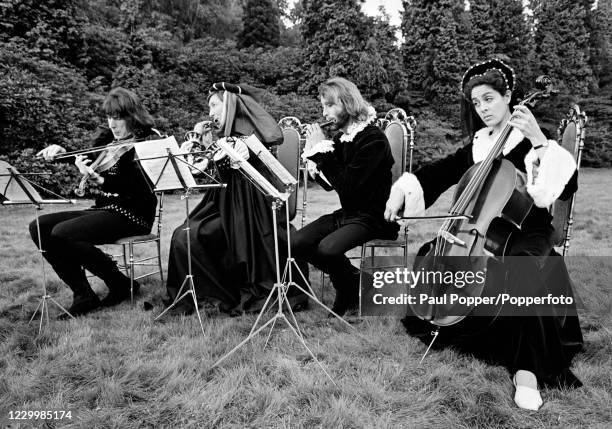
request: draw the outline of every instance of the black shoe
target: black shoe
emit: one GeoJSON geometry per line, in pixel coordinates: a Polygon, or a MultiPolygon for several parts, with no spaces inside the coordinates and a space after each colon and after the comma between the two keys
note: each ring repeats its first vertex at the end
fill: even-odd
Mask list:
{"type": "MultiPolygon", "coordinates": [[[[347,312],[351,313],[358,310],[359,302],[359,298],[358,291],[353,291],[349,292],[337,290],[336,295],[333,306],[331,308],[333,312],[340,316],[344,316],[347,312]]],[[[328,314],[329,318],[336,317],[332,314],[328,314]]]]}
{"type": "Polygon", "coordinates": [[[166,315],[173,316],[187,316],[193,314],[195,311],[195,307],[192,305],[181,302],[180,302],[175,305],[175,306],[171,308],[167,311],[166,315]]]}
{"type": "MultiPolygon", "coordinates": [[[[128,283],[127,287],[123,286],[120,288],[114,287],[110,289],[108,294],[101,302],[102,307],[111,307],[119,304],[131,298],[130,288],[128,283]]],[[[133,294],[135,298],[140,292],[140,286],[138,282],[134,280],[133,285],[133,294]]]]}
{"type": "MultiPolygon", "coordinates": [[[[92,294],[84,296],[75,296],[73,299],[73,303],[68,310],[71,315],[75,317],[83,315],[88,313],[100,307],[101,306],[101,302],[95,293],[92,292],[92,294]]],[[[58,320],[66,320],[70,319],[70,315],[64,313],[58,316],[58,320]]]]}

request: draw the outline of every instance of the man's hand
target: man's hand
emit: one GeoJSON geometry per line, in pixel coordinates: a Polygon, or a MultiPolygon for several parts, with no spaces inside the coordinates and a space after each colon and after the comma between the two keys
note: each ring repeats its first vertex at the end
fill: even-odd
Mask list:
{"type": "Polygon", "coordinates": [[[307,150],[311,148],[317,144],[325,139],[325,136],[319,124],[308,124],[305,128],[306,141],[305,150],[307,150]]]}
{"type": "Polygon", "coordinates": [[[46,160],[44,161],[49,161],[53,160],[56,156],[62,153],[65,153],[66,151],[62,146],[55,144],[53,144],[43,149],[36,154],[37,157],[42,157],[46,160]]]}

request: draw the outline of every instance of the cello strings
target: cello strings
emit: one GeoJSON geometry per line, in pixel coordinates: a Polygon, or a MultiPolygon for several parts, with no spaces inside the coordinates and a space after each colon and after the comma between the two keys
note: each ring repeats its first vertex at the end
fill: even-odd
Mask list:
{"type": "MultiPolygon", "coordinates": [[[[480,165],[455,203],[451,208],[451,214],[463,214],[474,195],[486,177],[490,172],[493,162],[499,155],[502,151],[504,146],[511,131],[511,126],[507,124],[506,125],[485,159],[480,165]]],[[[446,239],[439,240],[444,232],[449,232],[458,220],[451,219],[445,221],[438,232],[435,249],[435,255],[439,255],[443,254],[446,248],[446,239]],[[441,240],[444,243],[440,244],[441,240]]]]}

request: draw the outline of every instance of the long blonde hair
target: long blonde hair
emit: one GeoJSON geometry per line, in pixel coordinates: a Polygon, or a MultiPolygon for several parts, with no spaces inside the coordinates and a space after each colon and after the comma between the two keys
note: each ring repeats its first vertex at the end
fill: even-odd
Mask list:
{"type": "Polygon", "coordinates": [[[347,113],[353,120],[364,121],[368,118],[370,106],[368,102],[365,101],[356,85],[345,78],[337,77],[332,77],[319,86],[319,96],[328,99],[332,99],[341,101],[345,108],[347,113]]]}

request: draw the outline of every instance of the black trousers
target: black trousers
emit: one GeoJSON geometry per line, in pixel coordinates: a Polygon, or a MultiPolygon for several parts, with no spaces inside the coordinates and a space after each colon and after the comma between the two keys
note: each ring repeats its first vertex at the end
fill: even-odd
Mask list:
{"type": "Polygon", "coordinates": [[[379,229],[362,222],[356,222],[350,218],[346,218],[341,211],[323,216],[294,233],[291,238],[292,253],[295,258],[309,263],[329,275],[335,289],[345,291],[356,291],[358,287],[357,269],[353,266],[345,255],[347,251],[368,241],[380,235],[379,229]]]}
{"type": "MultiPolygon", "coordinates": [[[[105,210],[81,210],[79,211],[69,211],[47,214],[39,217],[40,237],[44,256],[58,275],[73,291],[75,296],[85,296],[93,293],[84,273],[85,268],[104,281],[108,285],[126,279],[113,260],[95,245],[112,243],[118,239],[128,236],[144,234],[148,232],[144,227],[135,224],[116,212],[105,210]]],[[[29,224],[30,235],[38,248],[39,243],[38,228],[35,220],[29,224]]]]}

